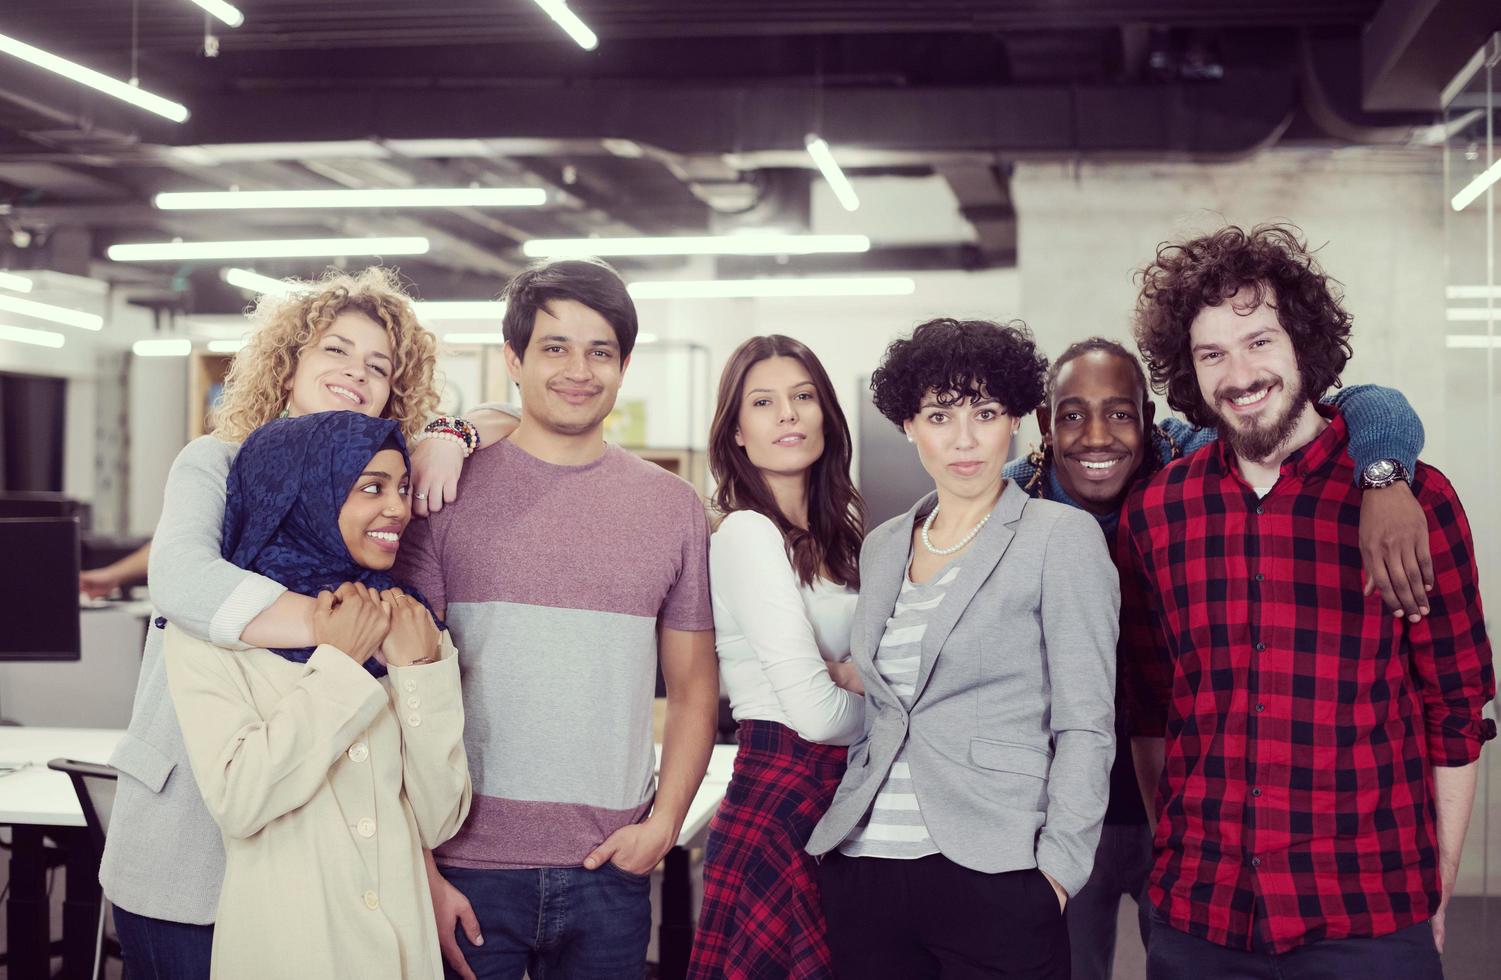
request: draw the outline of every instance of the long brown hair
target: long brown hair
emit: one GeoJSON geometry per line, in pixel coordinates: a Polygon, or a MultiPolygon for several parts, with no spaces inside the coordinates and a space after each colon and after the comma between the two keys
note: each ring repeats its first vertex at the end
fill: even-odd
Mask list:
{"type": "Polygon", "coordinates": [[[859,588],[859,556],[865,517],[863,500],[850,479],[852,444],[849,428],[828,375],[813,352],[797,340],[781,335],[751,337],[736,349],[723,370],[709,442],[709,464],[717,485],[712,502],[721,515],[748,509],[768,517],[781,531],[795,572],[804,584],[811,584],[821,573],[837,584],[859,588]],[[809,529],[797,528],[784,516],[762,474],[735,440],[741,398],[747,375],[756,363],[777,356],[793,358],[803,366],[815,386],[823,416],[824,452],[811,466],[808,481],[809,529]]]}

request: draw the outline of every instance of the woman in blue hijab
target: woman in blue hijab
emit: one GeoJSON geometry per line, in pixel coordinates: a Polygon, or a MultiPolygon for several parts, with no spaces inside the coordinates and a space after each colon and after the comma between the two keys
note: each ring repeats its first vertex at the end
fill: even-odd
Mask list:
{"type": "Polygon", "coordinates": [[[225,839],[226,868],[213,941],[212,977],[443,977],[422,851],[451,838],[467,815],[471,791],[462,741],[463,720],[456,651],[420,596],[396,585],[388,575],[410,516],[407,451],[397,423],[344,411],[272,421],[246,439],[230,470],[222,547],[224,558],[317,600],[311,648],[231,650],[213,646],[169,625],[163,641],[168,681],[197,784],[225,839]]]}

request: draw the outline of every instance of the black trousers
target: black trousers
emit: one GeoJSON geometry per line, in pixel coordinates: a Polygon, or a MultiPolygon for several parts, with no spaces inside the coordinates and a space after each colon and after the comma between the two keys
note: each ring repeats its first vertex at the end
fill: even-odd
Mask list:
{"type": "Polygon", "coordinates": [[[938,854],[915,860],[846,857],[833,851],[821,862],[818,878],[835,975],[842,980],[899,980],[991,978],[1025,978],[1029,980],[1069,980],[1070,955],[1067,929],[1054,891],[1040,871],[1031,869],[989,874],[965,868],[938,854]]]}
{"type": "Polygon", "coordinates": [[[1229,949],[1169,927],[1154,911],[1147,968],[1148,980],[1345,980],[1443,980],[1442,965],[1434,943],[1431,926],[1425,921],[1381,937],[1317,941],[1281,954],[1229,949]]]}

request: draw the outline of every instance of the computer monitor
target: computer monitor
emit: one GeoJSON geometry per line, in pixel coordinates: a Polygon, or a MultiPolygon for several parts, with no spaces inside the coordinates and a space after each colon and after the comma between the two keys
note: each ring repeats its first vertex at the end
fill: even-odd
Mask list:
{"type": "Polygon", "coordinates": [[[0,661],[75,661],[81,658],[79,598],[80,530],[78,518],[0,518],[0,610],[0,661]]]}
{"type": "Polygon", "coordinates": [[[60,493],[40,491],[0,491],[0,519],[25,518],[79,518],[83,530],[87,531],[91,524],[91,508],[89,504],[60,493]]]}

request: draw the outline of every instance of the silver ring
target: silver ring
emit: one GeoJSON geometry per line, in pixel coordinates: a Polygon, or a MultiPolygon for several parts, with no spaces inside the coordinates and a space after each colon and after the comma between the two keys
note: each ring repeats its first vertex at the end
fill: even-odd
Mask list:
{"type": "Polygon", "coordinates": [[[427,500],[427,493],[418,492],[414,494],[415,498],[419,500],[427,500]]]}

